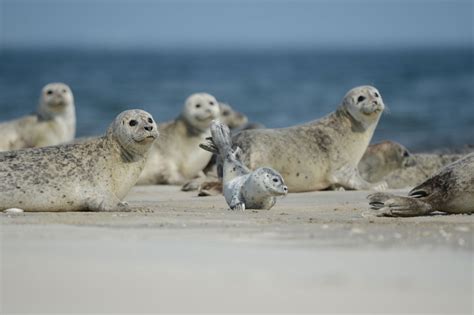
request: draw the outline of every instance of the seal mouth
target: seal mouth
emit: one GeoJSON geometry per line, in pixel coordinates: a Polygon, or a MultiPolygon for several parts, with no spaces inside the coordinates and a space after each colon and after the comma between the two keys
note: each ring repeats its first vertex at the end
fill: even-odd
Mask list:
{"type": "Polygon", "coordinates": [[[140,139],[134,139],[135,142],[140,143],[148,142],[153,141],[159,136],[156,135],[149,135],[145,137],[140,139]]]}
{"type": "Polygon", "coordinates": [[[195,119],[200,122],[207,122],[212,120],[216,118],[216,116],[215,116],[211,114],[212,115],[204,116],[195,116],[195,119]]]}

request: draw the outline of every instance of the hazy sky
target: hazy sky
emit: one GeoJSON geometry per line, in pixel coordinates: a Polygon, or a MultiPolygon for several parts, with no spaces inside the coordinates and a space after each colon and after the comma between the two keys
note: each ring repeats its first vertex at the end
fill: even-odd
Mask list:
{"type": "Polygon", "coordinates": [[[217,48],[245,48],[278,47],[283,48],[343,46],[349,48],[405,46],[422,46],[473,45],[473,0],[317,0],[313,1],[253,0],[173,0],[149,1],[141,0],[131,1],[93,0],[0,0],[0,47],[29,46],[54,47],[52,46],[111,48],[177,47],[213,49],[217,48]]]}

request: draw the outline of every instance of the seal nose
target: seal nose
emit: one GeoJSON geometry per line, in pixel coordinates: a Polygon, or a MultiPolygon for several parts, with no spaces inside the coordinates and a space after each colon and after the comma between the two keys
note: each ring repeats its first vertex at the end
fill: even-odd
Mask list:
{"type": "Polygon", "coordinates": [[[148,131],[152,131],[153,130],[153,126],[145,126],[144,129],[148,131]]]}
{"type": "Polygon", "coordinates": [[[285,192],[286,194],[288,191],[288,190],[287,186],[284,186],[283,189],[285,192]]]}

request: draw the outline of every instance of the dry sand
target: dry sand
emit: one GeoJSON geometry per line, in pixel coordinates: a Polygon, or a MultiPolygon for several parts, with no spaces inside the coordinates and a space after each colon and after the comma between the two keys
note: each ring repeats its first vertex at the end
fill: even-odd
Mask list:
{"type": "Polygon", "coordinates": [[[290,312],[467,313],[473,313],[473,215],[438,215],[414,218],[367,218],[362,215],[367,209],[366,192],[321,192],[293,194],[279,201],[271,211],[229,212],[222,196],[201,198],[172,186],[135,187],[127,199],[136,212],[126,213],[42,213],[0,214],[1,241],[0,304],[2,312],[66,313],[221,312],[290,312]]]}

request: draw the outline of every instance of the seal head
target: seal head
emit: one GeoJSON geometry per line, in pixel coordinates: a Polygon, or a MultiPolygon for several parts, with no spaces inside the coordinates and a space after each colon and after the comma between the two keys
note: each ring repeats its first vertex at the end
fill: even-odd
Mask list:
{"type": "Polygon", "coordinates": [[[74,100],[72,92],[70,88],[66,84],[62,83],[50,83],[43,87],[40,98],[39,102],[38,113],[40,119],[46,120],[51,119],[56,116],[72,110],[74,112],[74,100]]]}
{"type": "Polygon", "coordinates": [[[369,86],[362,86],[351,89],[345,96],[342,103],[342,108],[347,111],[350,115],[366,129],[375,123],[377,123],[385,107],[383,100],[379,92],[375,87],[369,86]]]}
{"type": "Polygon", "coordinates": [[[212,121],[218,117],[220,113],[219,104],[215,97],[209,94],[205,93],[196,93],[191,95],[186,99],[182,115],[187,124],[197,131],[195,133],[200,133],[208,130],[210,125],[212,121]]]}

